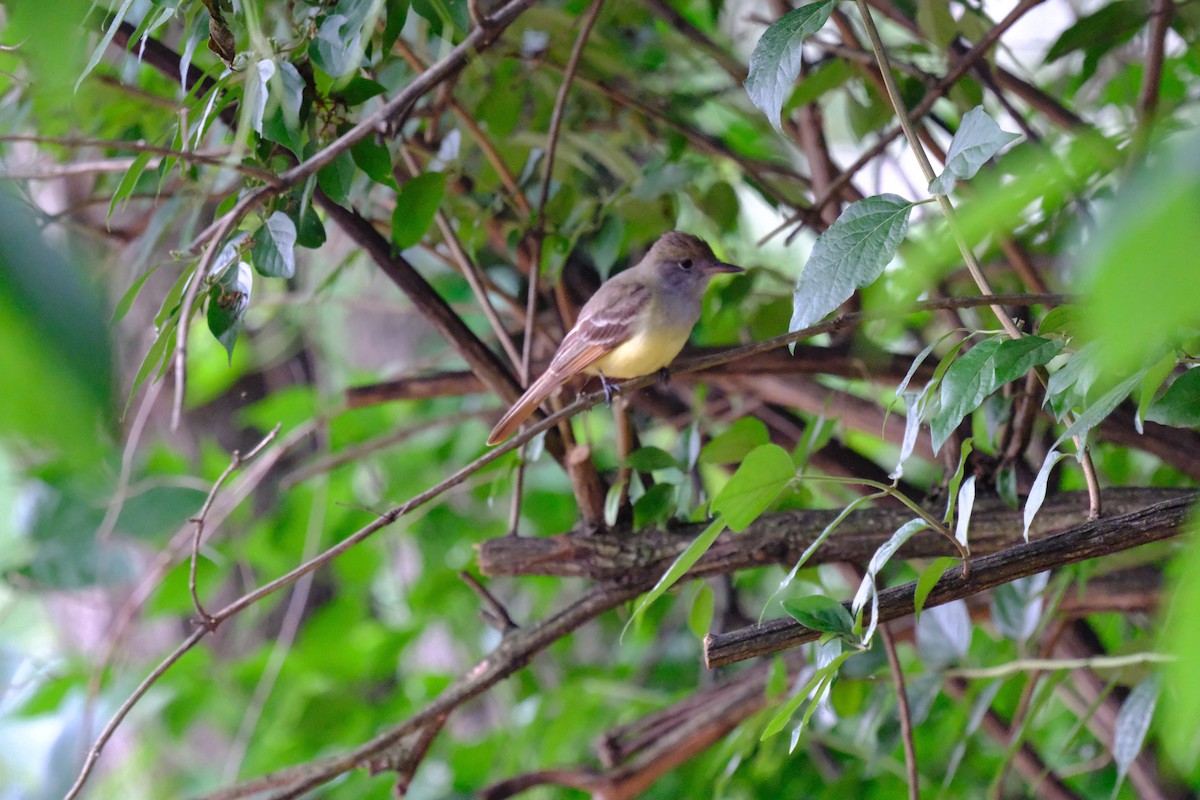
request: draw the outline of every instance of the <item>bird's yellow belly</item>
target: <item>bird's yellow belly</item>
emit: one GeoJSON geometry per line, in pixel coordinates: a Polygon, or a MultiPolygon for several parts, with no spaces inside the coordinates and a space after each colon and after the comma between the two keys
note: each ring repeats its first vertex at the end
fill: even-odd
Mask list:
{"type": "Polygon", "coordinates": [[[586,370],[590,374],[601,373],[608,378],[625,379],[650,374],[668,365],[679,353],[688,339],[690,329],[677,332],[659,330],[652,335],[644,331],[639,332],[591,364],[586,370]]]}

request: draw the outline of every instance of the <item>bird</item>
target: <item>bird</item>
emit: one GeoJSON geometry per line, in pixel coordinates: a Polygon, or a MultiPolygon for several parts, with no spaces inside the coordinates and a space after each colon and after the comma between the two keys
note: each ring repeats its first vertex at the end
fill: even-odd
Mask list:
{"type": "Polygon", "coordinates": [[[604,282],[582,308],[574,326],[565,335],[545,372],[535,380],[496,424],[487,441],[490,446],[503,442],[549,397],[566,382],[580,373],[599,376],[610,403],[613,390],[611,379],[629,379],[664,370],[684,346],[701,314],[703,292],[715,274],[744,272],[743,268],[720,261],[706,242],[690,233],[671,231],[661,236],[639,263],[604,282]]]}

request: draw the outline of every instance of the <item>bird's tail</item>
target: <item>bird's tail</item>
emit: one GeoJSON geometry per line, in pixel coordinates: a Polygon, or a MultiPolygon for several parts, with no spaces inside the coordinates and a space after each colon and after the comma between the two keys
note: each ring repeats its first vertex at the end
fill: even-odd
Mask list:
{"type": "Polygon", "coordinates": [[[508,438],[544,401],[558,389],[563,380],[563,376],[552,370],[548,370],[533,383],[496,424],[487,441],[487,445],[496,445],[508,438]]]}

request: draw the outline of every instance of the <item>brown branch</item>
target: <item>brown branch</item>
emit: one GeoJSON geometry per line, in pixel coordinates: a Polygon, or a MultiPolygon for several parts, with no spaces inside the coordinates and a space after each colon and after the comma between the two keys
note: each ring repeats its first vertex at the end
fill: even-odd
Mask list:
{"type": "MultiPolygon", "coordinates": [[[[960,571],[952,570],[940,579],[928,597],[924,607],[928,608],[967,597],[1008,582],[1069,564],[1113,554],[1145,544],[1174,537],[1182,531],[1194,498],[1192,493],[1125,514],[1091,521],[1052,536],[1011,547],[989,555],[971,559],[969,579],[964,579],[960,571]]],[[[705,641],[706,664],[711,668],[793,647],[819,638],[822,634],[790,619],[778,619],[725,634],[710,634],[705,641]]],[[[879,593],[879,620],[881,624],[913,613],[915,581],[879,593]]]]}
{"type": "Polygon", "coordinates": [[[205,796],[203,800],[236,800],[271,788],[286,787],[272,797],[276,800],[297,797],[351,770],[373,762],[412,733],[441,718],[526,666],[534,656],[585,623],[635,597],[651,585],[623,586],[609,583],[593,587],[562,610],[537,623],[524,626],[509,633],[496,648],[454,682],[435,700],[422,711],[346,754],[290,768],[205,796]]]}
{"type": "MultiPolygon", "coordinates": [[[[788,376],[818,374],[866,380],[884,384],[896,384],[905,376],[912,357],[886,354],[876,356],[848,353],[842,350],[820,346],[798,344],[794,356],[782,348],[720,364],[697,372],[679,373],[679,383],[690,384],[715,378],[739,379],[750,376],[788,376]]],[[[348,408],[357,408],[391,401],[468,395],[485,391],[486,387],[471,371],[438,373],[433,375],[405,377],[379,383],[347,388],[345,396],[348,408]]],[[[734,351],[736,347],[710,347],[686,349],[681,357],[681,365],[694,358],[704,358],[734,351]]],[[[922,365],[913,379],[922,382],[932,377],[933,366],[922,365]]],[[[549,361],[542,361],[537,365],[543,369],[549,361]]],[[[673,371],[672,384],[677,379],[673,371]]]]}
{"type": "Polygon", "coordinates": [[[392,280],[412,302],[414,306],[446,339],[467,362],[473,372],[487,385],[488,389],[510,402],[519,396],[520,390],[511,373],[490,349],[477,337],[448,304],[402,255],[393,253],[391,245],[364,217],[336,203],[317,188],[313,194],[314,200],[347,235],[372,258],[388,278],[392,280]]]}
{"type": "Polygon", "coordinates": [[[1140,128],[1148,129],[1157,111],[1164,60],[1165,40],[1170,27],[1174,12],[1174,0],[1155,0],[1152,9],[1147,52],[1143,67],[1143,79],[1137,102],[1137,111],[1140,128]]]}
{"type": "MultiPolygon", "coordinates": [[[[476,545],[480,570],[486,575],[549,575],[597,580],[642,579],[644,574],[658,575],[684,550],[705,526],[701,523],[670,532],[644,531],[633,537],[622,531],[593,536],[572,533],[548,537],[494,538],[476,545]]],[[[724,532],[688,574],[694,579],[772,565],[791,566],[839,513],[840,509],[820,510],[799,509],[762,516],[741,533],[724,532]]],[[[853,511],[811,557],[810,565],[845,562],[865,564],[894,531],[914,516],[912,510],[890,506],[853,511]]],[[[971,552],[978,555],[993,554],[1022,541],[1022,511],[1009,508],[996,498],[980,498],[977,502],[970,529],[971,552]]],[[[1067,492],[1049,497],[1034,522],[1031,537],[1079,524],[1088,506],[1085,492],[1067,492]]],[[[1105,499],[1114,513],[1127,514],[1167,500],[1187,501],[1196,495],[1189,489],[1113,489],[1105,491],[1105,499]]],[[[898,557],[908,559],[954,555],[956,551],[940,536],[914,536],[899,550],[898,557]]]]}
{"type": "MultiPolygon", "coordinates": [[[[546,229],[545,210],[548,202],[559,141],[568,97],[587,42],[603,5],[603,0],[593,0],[584,17],[562,76],[551,115],[539,195],[529,236],[531,255],[529,263],[523,347],[519,364],[521,385],[528,387],[532,380],[531,365],[544,238],[546,229]]],[[[572,484],[579,512],[587,525],[598,529],[604,525],[603,507],[606,491],[590,459],[579,458],[572,452],[565,464],[572,484]]],[[[522,444],[514,482],[510,521],[510,533],[517,533],[524,486],[525,448],[522,444]]],[[[571,445],[571,432],[565,424],[561,429],[564,442],[571,445]]]]}

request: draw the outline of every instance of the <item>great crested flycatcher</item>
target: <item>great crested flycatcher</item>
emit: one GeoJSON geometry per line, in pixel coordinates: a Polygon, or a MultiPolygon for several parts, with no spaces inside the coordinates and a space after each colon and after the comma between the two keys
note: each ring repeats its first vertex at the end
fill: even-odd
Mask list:
{"type": "Polygon", "coordinates": [[[705,242],[690,234],[672,230],[661,237],[639,263],[605,282],[581,309],[577,322],[563,339],[544,374],[534,381],[491,431],[487,444],[496,445],[507,438],[550,396],[567,381],[581,372],[599,376],[608,392],[608,379],[625,379],[650,374],[667,366],[683,347],[700,316],[704,290],[713,274],[743,272],[742,268],[719,261],[705,242]]]}

